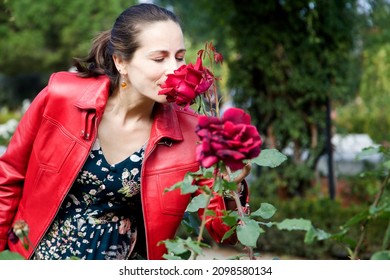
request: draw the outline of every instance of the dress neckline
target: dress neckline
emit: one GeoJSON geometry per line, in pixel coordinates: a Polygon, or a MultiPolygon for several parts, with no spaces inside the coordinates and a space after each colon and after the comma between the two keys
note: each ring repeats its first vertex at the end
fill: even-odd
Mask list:
{"type": "Polygon", "coordinates": [[[130,159],[130,157],[135,156],[142,158],[140,157],[142,156],[138,155],[142,153],[142,150],[144,150],[149,140],[149,139],[138,149],[131,154],[124,158],[124,159],[113,164],[109,162],[106,158],[103,150],[100,144],[99,139],[100,138],[96,138],[95,142],[93,146],[92,150],[98,150],[101,152],[102,158],[106,164],[110,166],[111,167],[116,167],[121,165],[130,159]]]}

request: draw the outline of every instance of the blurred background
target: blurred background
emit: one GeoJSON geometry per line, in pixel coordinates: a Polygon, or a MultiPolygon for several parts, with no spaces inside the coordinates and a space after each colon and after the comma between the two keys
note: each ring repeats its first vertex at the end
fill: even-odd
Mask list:
{"type": "MultiPolygon", "coordinates": [[[[258,243],[258,252],[271,252],[277,256],[286,255],[309,259],[347,259],[350,251],[359,246],[360,258],[369,258],[378,250],[389,250],[390,229],[387,178],[388,171],[386,158],[390,135],[390,12],[390,0],[243,0],[156,0],[150,1],[172,10],[181,18],[188,51],[187,62],[195,62],[197,52],[210,40],[224,57],[223,67],[217,70],[221,78],[219,88],[224,108],[231,106],[238,106],[248,111],[264,140],[263,148],[275,148],[288,156],[288,160],[276,168],[254,168],[250,178],[251,202],[253,208],[263,202],[269,202],[278,209],[275,219],[299,217],[311,220],[314,225],[329,232],[336,232],[350,219],[361,213],[371,213],[353,224],[344,239],[323,240],[310,244],[304,243],[304,232],[284,232],[271,228],[262,235],[258,243]],[[382,212],[369,212],[378,197],[381,198],[382,212]],[[366,147],[372,147],[381,152],[358,156],[366,147]]],[[[4,152],[16,125],[31,101],[46,84],[51,72],[71,70],[72,58],[86,56],[92,39],[99,31],[110,29],[120,12],[139,1],[107,0],[86,1],[82,0],[0,0],[0,154],[4,152]]]]}

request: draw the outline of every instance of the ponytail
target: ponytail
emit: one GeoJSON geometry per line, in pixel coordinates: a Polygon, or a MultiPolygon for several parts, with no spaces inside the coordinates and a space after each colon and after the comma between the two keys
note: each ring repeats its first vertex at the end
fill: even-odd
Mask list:
{"type": "Polygon", "coordinates": [[[88,55],[84,58],[74,58],[74,65],[76,68],[79,76],[84,78],[91,77],[96,77],[102,75],[106,75],[110,78],[111,82],[111,89],[115,88],[119,81],[120,76],[116,68],[112,57],[111,30],[107,30],[98,34],[93,41],[91,48],[88,55]]]}

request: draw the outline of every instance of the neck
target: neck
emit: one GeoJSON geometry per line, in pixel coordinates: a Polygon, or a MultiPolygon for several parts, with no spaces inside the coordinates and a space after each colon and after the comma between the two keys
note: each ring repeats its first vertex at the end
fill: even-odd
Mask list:
{"type": "Polygon", "coordinates": [[[132,96],[135,96],[125,92],[115,91],[109,98],[105,110],[105,114],[118,119],[116,120],[124,125],[129,123],[140,122],[150,122],[152,119],[152,115],[153,109],[155,102],[151,100],[139,96],[136,98],[132,98],[132,96]]]}

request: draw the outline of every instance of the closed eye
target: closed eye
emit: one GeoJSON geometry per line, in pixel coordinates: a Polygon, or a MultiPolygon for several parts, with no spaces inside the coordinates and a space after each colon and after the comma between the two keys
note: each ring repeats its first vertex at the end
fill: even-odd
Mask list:
{"type": "Polygon", "coordinates": [[[163,62],[164,58],[157,58],[153,59],[153,61],[158,62],[163,62]]]}

